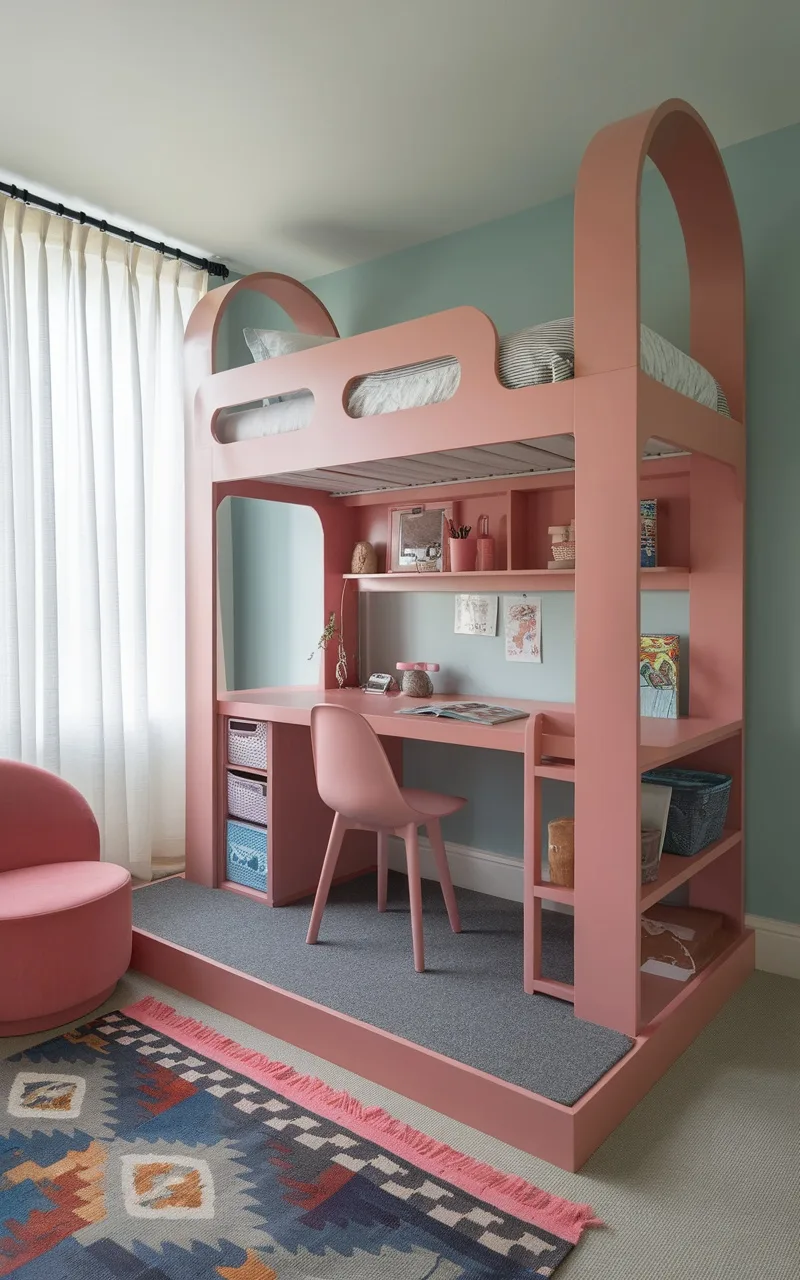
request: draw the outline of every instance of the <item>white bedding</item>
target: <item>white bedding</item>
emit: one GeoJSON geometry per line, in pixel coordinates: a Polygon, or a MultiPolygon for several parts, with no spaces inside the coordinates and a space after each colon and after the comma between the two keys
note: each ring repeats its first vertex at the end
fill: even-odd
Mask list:
{"type": "MultiPolygon", "coordinates": [[[[458,361],[446,358],[394,370],[367,375],[352,386],[348,408],[354,417],[384,414],[447,400],[455,392],[461,376],[458,361]]],[[[504,385],[512,388],[570,379],[574,374],[574,344],[572,319],[563,319],[517,331],[500,339],[498,376],[504,385]]],[[[671,388],[730,417],[723,390],[707,370],[643,324],[641,328],[641,364],[643,371],[671,388]]],[[[315,400],[310,392],[298,392],[260,406],[226,411],[217,421],[217,435],[221,441],[233,441],[299,430],[310,424],[315,400]]]]}

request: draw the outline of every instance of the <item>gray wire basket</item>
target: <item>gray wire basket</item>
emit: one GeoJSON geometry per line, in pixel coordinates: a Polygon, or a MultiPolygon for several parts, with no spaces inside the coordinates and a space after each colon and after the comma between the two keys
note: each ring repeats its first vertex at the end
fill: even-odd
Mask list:
{"type": "Polygon", "coordinates": [[[732,781],[730,776],[711,772],[665,767],[642,774],[642,781],[668,786],[672,789],[664,846],[664,852],[691,857],[722,837],[728,810],[732,781]]]}

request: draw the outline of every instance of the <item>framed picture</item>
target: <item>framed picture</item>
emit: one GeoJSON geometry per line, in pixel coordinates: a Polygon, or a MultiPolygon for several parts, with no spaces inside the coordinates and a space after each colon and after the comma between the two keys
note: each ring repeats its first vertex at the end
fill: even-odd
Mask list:
{"type": "Polygon", "coordinates": [[[390,572],[443,572],[447,567],[447,521],[452,518],[452,505],[433,503],[390,509],[390,572]]]}

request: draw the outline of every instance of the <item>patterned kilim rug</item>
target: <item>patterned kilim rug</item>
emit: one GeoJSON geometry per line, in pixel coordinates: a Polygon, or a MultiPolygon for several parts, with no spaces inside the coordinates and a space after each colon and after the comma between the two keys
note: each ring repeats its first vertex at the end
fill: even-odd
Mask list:
{"type": "Polygon", "coordinates": [[[379,1111],[244,1048],[149,998],[119,1013],[111,1013],[0,1064],[0,1275],[36,1280],[401,1280],[512,1280],[551,1274],[594,1220],[590,1209],[555,1197],[446,1148],[379,1111]]]}

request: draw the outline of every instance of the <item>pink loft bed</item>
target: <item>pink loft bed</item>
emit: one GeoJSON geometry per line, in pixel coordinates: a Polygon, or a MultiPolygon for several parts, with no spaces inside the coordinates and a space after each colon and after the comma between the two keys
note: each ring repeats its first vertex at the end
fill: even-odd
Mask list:
{"type": "MultiPolygon", "coordinates": [[[[321,302],[299,281],[263,272],[207,294],[190,318],[186,339],[187,493],[187,879],[225,889],[224,807],[225,718],[244,715],[269,725],[270,884],[266,894],[245,890],[271,908],[313,890],[331,820],[315,796],[308,744],[309,711],[317,700],[342,701],[367,713],[400,769],[399,734],[519,751],[525,768],[524,867],[525,990],[573,1001],[576,1016],[632,1036],[633,1049],[574,1106],[568,1108],[137,930],[134,963],[153,976],[567,1168],[577,1168],[709,1020],[754,966],[753,936],[744,926],[742,823],[744,379],[744,272],[738,217],[721,157],[702,119],[684,102],[673,101],[599,131],[587,149],[578,177],[575,204],[574,378],[508,390],[498,378],[498,337],[489,318],[468,306],[226,372],[214,372],[217,329],[233,296],[244,288],[277,302],[302,332],[336,337],[335,324],[321,302]],[[217,505],[230,494],[307,504],[318,513],[324,533],[324,611],[338,613],[353,543],[362,536],[380,542],[391,504],[456,499],[468,516],[490,507],[501,533],[496,569],[487,574],[444,575],[452,588],[575,590],[577,648],[575,705],[524,704],[531,718],[501,727],[404,724],[357,689],[335,689],[333,652],[324,655],[317,689],[226,691],[218,679],[215,522],[217,505]],[[690,354],[723,387],[730,418],[643,373],[640,363],[638,200],[645,157],[655,161],[672,194],[685,236],[690,282],[690,354]],[[646,767],[672,761],[730,772],[734,780],[726,837],[693,859],[664,858],[658,884],[640,888],[640,774],[646,767]],[[690,590],[691,676],[689,716],[672,722],[640,720],[638,682],[641,589],[690,590]],[[685,985],[640,974],[640,911],[684,882],[692,904],[723,912],[727,942],[712,964],[685,985]],[[450,398],[390,415],[352,417],[350,390],[363,376],[445,357],[458,359],[461,380],[450,398]],[[541,884],[540,789],[546,777],[575,783],[576,879],[574,891],[541,884]],[[221,413],[304,388],[314,394],[313,414],[300,430],[224,442],[216,436],[221,413]],[[555,898],[575,907],[574,985],[550,982],[540,975],[541,900],[555,898]],[[666,570],[639,568],[639,496],[665,496],[681,517],[668,529],[666,570]],[[547,571],[542,533],[574,512],[582,538],[575,572],[547,571]],[[602,680],[592,638],[605,638],[602,680]]],[[[343,612],[345,635],[355,640],[358,590],[443,590],[443,576],[379,574],[350,583],[343,612]]],[[[352,875],[375,865],[374,845],[355,837],[344,870],[352,875]]]]}

